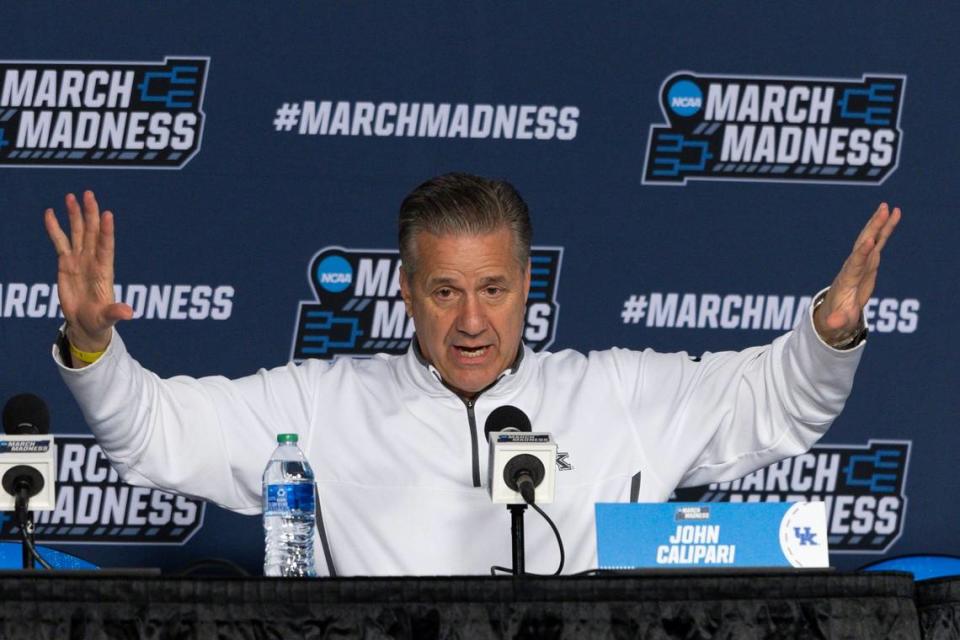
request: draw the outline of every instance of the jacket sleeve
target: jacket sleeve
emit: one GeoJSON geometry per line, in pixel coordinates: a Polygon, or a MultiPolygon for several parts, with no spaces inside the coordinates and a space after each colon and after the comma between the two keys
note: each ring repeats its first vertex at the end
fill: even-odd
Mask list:
{"type": "Polygon", "coordinates": [[[81,409],[88,424],[111,463],[126,482],[196,496],[246,514],[260,512],[260,477],[274,447],[276,433],[297,432],[303,443],[308,444],[314,393],[302,368],[292,364],[235,380],[218,377],[191,378],[184,376],[162,379],[130,357],[118,333],[114,331],[109,348],[97,362],[80,370],[63,366],[56,345],[53,354],[62,376],[81,409]]]}
{"type": "Polygon", "coordinates": [[[826,431],[842,409],[852,388],[854,375],[864,349],[864,342],[849,350],[837,350],[824,343],[813,328],[812,312],[791,331],[768,345],[737,352],[707,353],[697,360],[684,353],[661,354],[648,350],[641,353],[616,349],[613,357],[617,383],[622,385],[646,458],[654,462],[661,480],[674,486],[693,486],[736,479],[779,460],[806,452],[826,431]]]}

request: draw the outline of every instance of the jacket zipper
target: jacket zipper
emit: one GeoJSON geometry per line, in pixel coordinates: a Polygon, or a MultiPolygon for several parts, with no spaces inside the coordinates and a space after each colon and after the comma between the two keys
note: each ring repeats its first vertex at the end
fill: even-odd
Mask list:
{"type": "MultiPolygon", "coordinates": [[[[477,429],[476,418],[474,409],[477,398],[483,393],[498,383],[502,375],[498,377],[487,386],[476,393],[472,399],[465,399],[461,397],[456,389],[447,384],[434,369],[432,372],[440,383],[447,388],[463,401],[466,407],[471,439],[472,465],[472,478],[474,487],[481,487],[477,429]]],[[[515,371],[523,352],[521,347],[510,371],[515,371]]],[[[418,359],[427,364],[421,355],[417,355],[418,359]]],[[[413,342],[417,354],[419,354],[416,341],[413,342]]]]}
{"type": "Polygon", "coordinates": [[[476,419],[474,409],[475,404],[474,400],[465,399],[464,402],[466,406],[471,438],[472,458],[473,487],[481,487],[480,476],[477,431],[476,419]]]}

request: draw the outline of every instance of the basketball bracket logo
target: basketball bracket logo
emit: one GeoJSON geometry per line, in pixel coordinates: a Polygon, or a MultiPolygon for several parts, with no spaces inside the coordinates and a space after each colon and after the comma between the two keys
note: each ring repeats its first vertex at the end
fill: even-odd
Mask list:
{"type": "Polygon", "coordinates": [[[678,72],[661,85],[660,99],[666,125],[652,125],[649,132],[643,184],[684,185],[689,180],[716,180],[880,184],[897,168],[902,132],[899,126],[906,76],[894,75],[864,75],[860,80],[846,79],[758,76],[720,76],[678,72]]]}
{"type": "MultiPolygon", "coordinates": [[[[34,512],[36,538],[44,543],[66,544],[185,545],[203,525],[205,509],[204,501],[169,493],[158,489],[128,485],[121,480],[92,435],[57,435],[56,504],[53,510],[34,512]]],[[[11,513],[2,513],[0,517],[0,536],[12,540],[21,533],[11,513]]]]}
{"type": "MultiPolygon", "coordinates": [[[[399,286],[399,254],[397,250],[374,250],[348,249],[332,246],[320,250],[311,260],[308,277],[315,294],[315,300],[300,303],[291,357],[295,362],[310,358],[330,359],[339,356],[371,356],[377,353],[400,354],[406,351],[415,332],[413,320],[407,317],[399,286]]],[[[533,349],[539,351],[547,348],[554,341],[559,306],[555,299],[562,258],[562,247],[532,247],[531,252],[531,285],[523,334],[524,342],[533,349]]]]}
{"type": "Polygon", "coordinates": [[[202,107],[209,57],[168,57],[162,62],[88,62],[0,61],[0,166],[47,167],[181,168],[199,151],[204,117],[202,107]]]}
{"type": "Polygon", "coordinates": [[[907,505],[906,484],[911,445],[909,440],[871,440],[865,445],[816,445],[807,453],[788,458],[734,481],[676,490],[674,499],[681,502],[793,502],[822,501],[826,505],[830,553],[886,553],[902,534],[907,505]]]}

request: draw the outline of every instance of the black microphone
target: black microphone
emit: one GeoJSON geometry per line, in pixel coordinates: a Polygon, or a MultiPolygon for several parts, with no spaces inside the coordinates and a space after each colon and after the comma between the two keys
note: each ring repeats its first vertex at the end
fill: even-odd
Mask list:
{"type": "Polygon", "coordinates": [[[3,428],[5,433],[9,435],[37,435],[48,434],[50,430],[50,415],[46,403],[36,395],[28,393],[22,393],[10,398],[5,405],[3,411],[3,428]]]}
{"type": "MultiPolygon", "coordinates": [[[[32,393],[23,393],[11,397],[3,408],[3,429],[6,434],[24,436],[48,434],[50,429],[50,416],[48,407],[42,399],[32,393]]],[[[0,480],[0,484],[8,494],[16,496],[22,495],[27,498],[37,495],[43,488],[45,483],[41,474],[33,467],[22,463],[7,469],[0,480]]]]}
{"type": "Polygon", "coordinates": [[[545,478],[545,469],[543,464],[537,457],[527,454],[520,454],[510,459],[505,466],[503,473],[503,479],[508,487],[520,493],[526,503],[531,504],[535,503],[535,490],[545,478]]]}
{"type": "MultiPolygon", "coordinates": [[[[510,489],[520,492],[526,503],[534,503],[534,490],[543,480],[545,473],[543,463],[534,456],[527,454],[522,454],[513,457],[508,461],[503,472],[503,480],[510,489]]],[[[524,432],[532,432],[532,425],[528,416],[519,408],[509,405],[504,405],[493,410],[486,420],[484,430],[489,443],[489,433],[501,431],[524,432]]]]}
{"type": "Polygon", "coordinates": [[[531,422],[528,416],[520,409],[514,406],[508,405],[503,405],[493,410],[488,417],[485,423],[484,432],[485,438],[489,443],[489,433],[499,431],[508,431],[531,432],[532,428],[531,422]]]}
{"type": "MultiPolygon", "coordinates": [[[[9,439],[0,455],[6,468],[0,479],[3,491],[14,498],[13,508],[23,543],[22,552],[24,568],[33,568],[35,560],[49,570],[50,565],[39,556],[34,543],[34,529],[29,505],[30,499],[42,494],[40,508],[52,509],[55,499],[52,486],[55,463],[55,447],[52,436],[47,436],[50,431],[50,415],[46,403],[34,394],[22,393],[9,399],[3,409],[3,428],[9,439]],[[50,484],[46,483],[45,476],[50,479],[50,484]]],[[[8,504],[8,499],[4,497],[4,507],[8,504]]]]}

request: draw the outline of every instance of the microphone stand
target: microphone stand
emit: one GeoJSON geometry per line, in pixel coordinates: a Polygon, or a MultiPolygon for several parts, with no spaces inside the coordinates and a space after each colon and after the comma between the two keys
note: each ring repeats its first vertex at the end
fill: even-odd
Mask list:
{"type": "Polygon", "coordinates": [[[34,569],[35,565],[33,553],[35,548],[34,543],[34,528],[32,518],[32,514],[28,511],[29,493],[29,486],[24,482],[18,482],[16,487],[15,510],[23,541],[21,546],[22,550],[22,567],[25,569],[34,569]]]}
{"type": "Polygon", "coordinates": [[[29,510],[29,499],[40,492],[44,485],[43,477],[37,469],[28,465],[17,465],[6,470],[0,480],[3,490],[15,498],[14,509],[22,540],[22,563],[24,569],[35,569],[35,561],[45,568],[50,569],[50,565],[39,556],[34,543],[34,526],[31,514],[29,510]]]}
{"type": "Polygon", "coordinates": [[[527,504],[509,504],[507,507],[511,514],[512,565],[512,575],[517,576],[525,574],[524,516],[524,514],[527,508],[527,504]]]}

